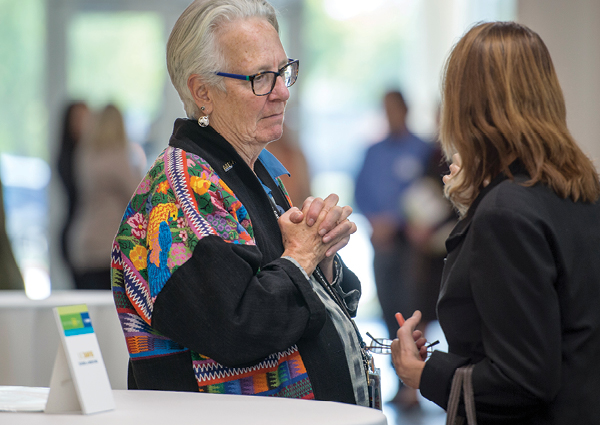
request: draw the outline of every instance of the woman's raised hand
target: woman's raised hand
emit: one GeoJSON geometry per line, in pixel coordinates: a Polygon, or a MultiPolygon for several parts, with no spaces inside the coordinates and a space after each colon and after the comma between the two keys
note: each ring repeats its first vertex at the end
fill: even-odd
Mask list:
{"type": "Polygon", "coordinates": [[[392,361],[397,374],[404,384],[412,388],[418,389],[427,354],[425,345],[426,341],[421,332],[415,330],[421,318],[421,313],[417,310],[413,315],[402,324],[397,332],[397,338],[393,340],[391,345],[392,357],[392,361]]]}

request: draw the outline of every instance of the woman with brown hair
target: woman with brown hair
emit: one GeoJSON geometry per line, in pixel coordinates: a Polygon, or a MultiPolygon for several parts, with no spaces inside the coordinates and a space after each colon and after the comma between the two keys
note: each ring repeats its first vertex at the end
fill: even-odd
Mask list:
{"type": "MultiPolygon", "coordinates": [[[[424,396],[446,409],[456,368],[473,364],[472,381],[478,423],[520,423],[545,424],[590,423],[600,416],[600,405],[595,398],[600,391],[600,258],[600,185],[596,169],[574,141],[567,128],[565,103],[547,47],[534,31],[513,22],[481,23],[468,31],[452,51],[446,65],[440,139],[447,158],[457,153],[462,162],[446,180],[446,194],[461,213],[461,219],[446,242],[448,252],[437,306],[438,317],[449,344],[448,354],[437,351],[425,362],[423,349],[418,350],[411,335],[421,316],[417,311],[400,329],[392,347],[396,372],[407,385],[420,389],[424,396]]],[[[462,402],[458,414],[465,416],[462,402]]]]}
{"type": "Polygon", "coordinates": [[[111,277],[110,258],[113,237],[131,193],[137,186],[142,173],[132,165],[130,148],[123,117],[119,109],[113,105],[108,105],[94,115],[89,132],[84,135],[76,155],[75,171],[77,191],[79,202],[78,208],[75,212],[69,246],[73,266],[76,289],[111,289],[111,277]]]}

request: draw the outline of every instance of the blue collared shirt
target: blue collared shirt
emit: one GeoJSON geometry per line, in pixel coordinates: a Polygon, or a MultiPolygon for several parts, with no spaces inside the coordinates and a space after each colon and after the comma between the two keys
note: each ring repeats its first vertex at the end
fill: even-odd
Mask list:
{"type": "Polygon", "coordinates": [[[395,217],[399,224],[403,224],[405,219],[404,204],[404,196],[408,187],[424,175],[432,150],[432,145],[410,133],[406,133],[401,136],[389,136],[384,140],[372,146],[367,150],[362,168],[356,180],[355,193],[355,201],[361,212],[367,216],[385,214],[395,217]]]}
{"type": "MultiPolygon", "coordinates": [[[[273,181],[277,182],[277,178],[283,175],[290,175],[288,171],[274,155],[265,149],[263,149],[258,158],[261,162],[273,180],[273,181]]],[[[271,189],[267,186],[261,181],[262,186],[269,197],[275,204],[277,208],[280,215],[284,213],[283,208],[276,203],[273,196],[271,189]]]]}

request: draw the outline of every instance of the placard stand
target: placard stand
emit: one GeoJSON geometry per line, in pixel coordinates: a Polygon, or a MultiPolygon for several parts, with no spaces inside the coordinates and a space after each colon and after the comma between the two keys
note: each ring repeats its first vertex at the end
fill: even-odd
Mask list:
{"type": "Polygon", "coordinates": [[[74,305],[76,306],[57,307],[53,309],[61,340],[56,357],[50,385],[50,390],[45,410],[46,413],[60,413],[80,411],[84,414],[88,414],[111,410],[115,408],[112,391],[95,333],[94,332],[86,305],[74,305]]]}

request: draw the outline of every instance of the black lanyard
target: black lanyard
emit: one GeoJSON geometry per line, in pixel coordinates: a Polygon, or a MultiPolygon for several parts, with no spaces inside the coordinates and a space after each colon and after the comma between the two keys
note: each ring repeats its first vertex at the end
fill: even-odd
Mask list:
{"type": "MultiPolygon", "coordinates": [[[[313,274],[315,278],[328,294],[340,308],[350,322],[351,322],[356,334],[360,347],[361,355],[368,384],[370,380],[369,375],[369,367],[371,364],[371,355],[367,352],[365,343],[355,322],[351,316],[344,302],[336,291],[331,286],[327,281],[319,266],[317,266],[313,274]]],[[[273,195],[265,191],[269,199],[272,210],[277,220],[280,218],[280,214],[278,210],[278,206],[275,201],[273,195]]],[[[283,193],[281,188],[277,183],[277,188],[283,193]]]]}
{"type": "Polygon", "coordinates": [[[314,273],[316,279],[329,295],[336,303],[344,313],[347,318],[352,324],[359,342],[361,355],[368,386],[370,383],[370,367],[372,364],[372,356],[367,352],[366,345],[355,322],[351,316],[345,304],[345,303],[337,292],[327,281],[319,266],[317,266],[314,273]]]}

